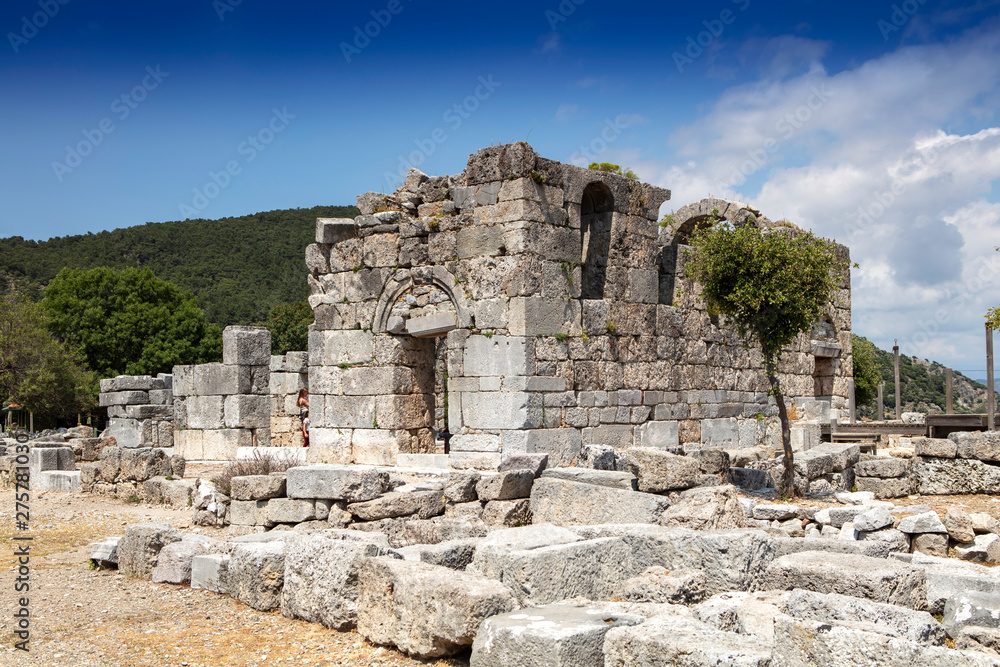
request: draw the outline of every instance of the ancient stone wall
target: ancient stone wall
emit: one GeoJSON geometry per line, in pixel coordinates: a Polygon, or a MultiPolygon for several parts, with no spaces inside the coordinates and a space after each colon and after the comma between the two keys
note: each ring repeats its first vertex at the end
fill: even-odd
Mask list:
{"type": "MultiPolygon", "coordinates": [[[[584,444],[679,448],[776,446],[779,434],[759,351],[748,347],[718,318],[708,313],[695,285],[682,281],[684,233],[661,234],[657,214],[669,191],[613,174],[583,169],[540,158],[522,142],[478,151],[461,175],[430,177],[412,169],[401,189],[391,194],[367,193],[357,198],[361,214],[357,219],[319,219],[315,243],[305,250],[316,321],[310,333],[309,352],[313,461],[394,464],[400,455],[435,452],[434,430],[446,425],[451,433],[451,465],[490,468],[511,453],[547,452],[558,466],[571,462],[584,444]]],[[[801,335],[785,354],[780,371],[786,393],[795,398],[803,416],[826,419],[845,405],[851,357],[849,274],[845,276],[817,336],[801,335]]],[[[749,223],[754,211],[731,201],[693,212],[687,222],[712,215],[749,223]]]]}
{"type": "Polygon", "coordinates": [[[297,401],[300,390],[308,387],[307,362],[308,354],[304,352],[293,351],[283,355],[274,355],[270,357],[269,393],[272,399],[270,421],[270,446],[302,447],[304,443],[302,432],[302,420],[297,401]]]}
{"type": "Polygon", "coordinates": [[[148,375],[138,376],[122,376],[100,380],[99,406],[108,408],[109,426],[109,436],[116,438],[119,447],[134,448],[145,446],[168,448],[173,447],[173,375],[161,374],[154,378],[148,375]]]}

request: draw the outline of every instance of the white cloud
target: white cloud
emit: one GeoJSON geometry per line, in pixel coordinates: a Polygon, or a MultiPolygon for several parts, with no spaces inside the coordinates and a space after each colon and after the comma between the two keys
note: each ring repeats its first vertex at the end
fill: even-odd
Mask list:
{"type": "Polygon", "coordinates": [[[676,130],[671,140],[678,159],[672,164],[637,161],[633,167],[646,178],[673,190],[672,209],[711,194],[750,201],[773,219],[784,217],[848,245],[861,268],[853,272],[854,329],[886,347],[898,337],[903,352],[975,369],[982,355],[982,315],[989,306],[1000,304],[1000,254],[992,250],[1000,241],[1000,206],[985,199],[1000,177],[1000,129],[992,112],[983,112],[985,103],[1000,96],[1000,30],[986,26],[945,44],[904,47],[852,69],[830,74],[820,61],[826,46],[797,38],[770,41],[811,59],[803,71],[777,49],[755,66],[762,74],[757,80],[730,88],[721,95],[710,112],[690,126],[676,130]]]}
{"type": "Polygon", "coordinates": [[[566,122],[576,115],[579,110],[579,105],[564,103],[559,105],[555,113],[555,118],[557,122],[566,122]]]}

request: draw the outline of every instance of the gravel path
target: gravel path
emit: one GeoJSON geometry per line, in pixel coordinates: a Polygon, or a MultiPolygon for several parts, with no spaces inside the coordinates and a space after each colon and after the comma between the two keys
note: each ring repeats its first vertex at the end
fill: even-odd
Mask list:
{"type": "MultiPolygon", "coordinates": [[[[285,618],[278,612],[257,612],[226,597],[201,590],[128,578],[115,571],[88,570],[89,544],[109,536],[122,535],[126,524],[147,521],[163,521],[179,528],[190,529],[191,509],[137,505],[94,495],[45,493],[31,498],[31,589],[30,593],[31,637],[29,654],[14,649],[12,614],[22,593],[15,593],[14,534],[25,535],[15,530],[13,489],[3,489],[0,498],[0,665],[96,667],[164,665],[203,666],[325,665],[414,667],[418,665],[457,666],[468,665],[467,658],[426,662],[409,659],[393,649],[371,645],[354,632],[337,632],[312,623],[285,618]]],[[[197,528],[198,533],[215,534],[213,529],[197,528]]]]}

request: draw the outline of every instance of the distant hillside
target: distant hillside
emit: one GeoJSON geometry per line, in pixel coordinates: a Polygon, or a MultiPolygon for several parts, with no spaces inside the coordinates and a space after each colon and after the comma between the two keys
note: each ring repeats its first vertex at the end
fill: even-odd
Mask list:
{"type": "Polygon", "coordinates": [[[311,208],[278,210],[216,220],[203,219],[145,224],[127,228],[75,236],[56,237],[44,242],[26,241],[21,237],[0,238],[0,293],[18,290],[33,300],[41,299],[41,290],[64,267],[81,268],[147,266],[158,276],[194,293],[208,320],[221,326],[263,321],[274,304],[300,301],[308,296],[304,250],[315,238],[316,217],[354,217],[359,214],[354,206],[318,206],[311,208]]]}
{"type": "MultiPolygon", "coordinates": [[[[942,413],[946,411],[945,367],[939,363],[900,354],[900,376],[902,412],[942,413]]],[[[961,414],[986,412],[987,389],[985,384],[975,381],[956,371],[953,375],[953,394],[954,412],[961,414]]],[[[891,418],[895,409],[895,394],[893,353],[879,349],[876,345],[877,362],[884,384],[884,405],[887,418],[891,418]]],[[[875,417],[877,409],[874,405],[859,407],[859,416],[875,417]]]]}

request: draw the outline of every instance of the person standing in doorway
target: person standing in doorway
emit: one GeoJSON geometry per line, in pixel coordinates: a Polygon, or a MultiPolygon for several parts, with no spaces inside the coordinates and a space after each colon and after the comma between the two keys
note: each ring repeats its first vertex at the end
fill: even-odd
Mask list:
{"type": "Polygon", "coordinates": [[[297,405],[300,411],[300,415],[302,419],[302,429],[304,440],[304,447],[309,447],[309,413],[308,388],[302,388],[298,394],[297,405]]]}

